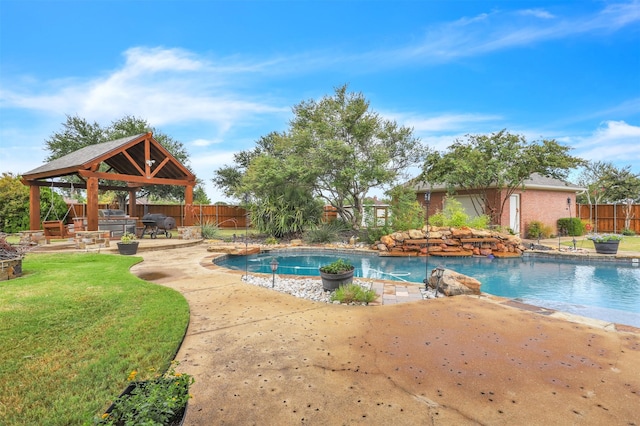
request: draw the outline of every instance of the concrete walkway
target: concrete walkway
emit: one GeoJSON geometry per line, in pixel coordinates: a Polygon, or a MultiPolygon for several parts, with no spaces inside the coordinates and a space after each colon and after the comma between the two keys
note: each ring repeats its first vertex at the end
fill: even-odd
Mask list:
{"type": "Polygon", "coordinates": [[[341,306],[313,302],[242,283],[240,275],[213,268],[205,244],[160,251],[140,251],[144,261],[132,268],[133,274],[180,291],[190,303],[191,319],[187,334],[177,356],[181,370],[195,376],[186,425],[334,425],[357,424],[393,425],[474,424],[640,424],[640,333],[631,327],[603,327],[600,322],[569,321],[555,312],[500,299],[481,296],[445,298],[396,303],[414,295],[408,286],[382,287],[384,306],[341,306]]]}

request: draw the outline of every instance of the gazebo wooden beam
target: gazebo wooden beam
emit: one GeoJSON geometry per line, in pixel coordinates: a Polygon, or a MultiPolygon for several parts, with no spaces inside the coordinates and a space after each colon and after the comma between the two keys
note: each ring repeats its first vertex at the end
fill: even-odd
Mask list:
{"type": "Polygon", "coordinates": [[[85,170],[81,170],[77,173],[84,178],[92,178],[110,180],[117,180],[126,182],[130,182],[142,184],[141,186],[152,185],[164,185],[187,186],[192,184],[195,182],[177,179],[157,178],[147,178],[143,176],[139,176],[119,174],[115,177],[114,174],[101,172],[93,172],[85,170]]]}
{"type": "MultiPolygon", "coordinates": [[[[54,182],[41,181],[37,180],[27,181],[23,180],[23,184],[28,186],[49,187],[64,188],[87,189],[87,184],[85,183],[54,182]]],[[[127,186],[107,185],[99,185],[99,190],[127,191],[141,187],[143,185],[136,184],[132,184],[127,186]]]]}

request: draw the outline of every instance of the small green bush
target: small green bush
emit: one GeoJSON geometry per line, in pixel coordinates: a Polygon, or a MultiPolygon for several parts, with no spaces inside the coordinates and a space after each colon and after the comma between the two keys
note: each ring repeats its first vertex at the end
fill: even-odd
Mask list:
{"type": "Polygon", "coordinates": [[[429,217],[429,225],[440,227],[454,227],[458,228],[463,227],[471,227],[477,229],[484,229],[488,228],[491,219],[486,215],[482,215],[471,219],[464,209],[461,203],[453,198],[447,198],[444,209],[443,211],[439,211],[429,217]]]}
{"type": "Polygon", "coordinates": [[[278,240],[275,237],[271,236],[267,238],[266,238],[264,242],[265,244],[270,245],[276,245],[278,244],[278,240]]]}
{"type": "Polygon", "coordinates": [[[558,228],[560,235],[580,236],[584,235],[585,231],[585,225],[580,218],[562,218],[557,221],[558,228]]]}
{"type": "Polygon", "coordinates": [[[628,228],[626,228],[622,230],[622,235],[627,236],[634,236],[636,235],[635,231],[632,230],[628,228]]]}
{"type": "Polygon", "coordinates": [[[531,239],[537,239],[539,238],[544,239],[549,238],[551,232],[551,228],[545,225],[539,221],[532,221],[526,225],[526,238],[531,239]]]}
{"type": "Polygon", "coordinates": [[[377,295],[375,291],[370,289],[366,289],[359,285],[351,283],[345,286],[341,286],[332,294],[331,299],[333,301],[338,301],[341,303],[364,303],[368,304],[376,299],[377,295]]]}
{"type": "Polygon", "coordinates": [[[359,237],[361,241],[366,241],[371,244],[375,243],[375,242],[379,241],[382,236],[391,234],[394,231],[392,227],[386,225],[381,227],[375,228],[365,228],[360,230],[359,237]]]}

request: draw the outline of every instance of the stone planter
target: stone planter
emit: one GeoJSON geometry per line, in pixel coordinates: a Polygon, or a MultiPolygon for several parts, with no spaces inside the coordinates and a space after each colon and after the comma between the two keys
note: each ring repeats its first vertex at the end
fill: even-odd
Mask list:
{"type": "Polygon", "coordinates": [[[125,243],[119,242],[117,244],[119,253],[122,255],[135,255],[137,252],[138,247],[139,243],[138,241],[134,241],[134,242],[125,243]]]}
{"type": "Polygon", "coordinates": [[[329,291],[336,290],[339,286],[348,284],[352,282],[355,269],[345,272],[337,274],[331,274],[320,271],[320,275],[322,279],[323,287],[324,291],[329,291]]]}
{"type": "Polygon", "coordinates": [[[0,260],[0,281],[3,281],[22,276],[22,257],[18,258],[5,260],[0,260]]]}
{"type": "Polygon", "coordinates": [[[610,241],[598,242],[594,242],[596,253],[603,254],[610,254],[614,255],[617,254],[618,249],[620,241],[618,240],[612,240],[610,241]]]}

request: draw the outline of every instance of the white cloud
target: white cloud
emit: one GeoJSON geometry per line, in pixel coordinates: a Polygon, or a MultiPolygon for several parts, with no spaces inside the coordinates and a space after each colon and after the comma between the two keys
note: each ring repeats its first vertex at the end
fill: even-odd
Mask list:
{"type": "Polygon", "coordinates": [[[593,134],[587,137],[581,138],[574,138],[571,144],[576,150],[577,155],[589,160],[596,161],[610,161],[622,165],[636,164],[636,168],[640,168],[640,126],[631,125],[623,121],[605,121],[602,126],[595,130],[593,134]]]}
{"type": "Polygon", "coordinates": [[[542,19],[551,19],[555,18],[555,16],[549,12],[545,10],[541,9],[527,9],[518,12],[519,14],[527,16],[533,16],[542,19]]]}
{"type": "MultiPolygon", "coordinates": [[[[127,50],[124,54],[126,60],[123,66],[109,74],[82,82],[71,80],[64,82],[48,82],[48,87],[36,93],[27,93],[5,90],[0,94],[3,107],[14,107],[46,112],[55,116],[62,111],[80,116],[90,121],[109,122],[128,114],[143,117],[155,126],[170,124],[201,121],[216,124],[219,136],[232,128],[260,116],[270,117],[284,115],[290,111],[289,106],[276,105],[269,98],[250,97],[233,90],[232,86],[221,87],[222,83],[239,77],[236,73],[239,68],[229,64],[223,67],[217,67],[189,52],[179,49],[146,48],[136,47],[127,50]]],[[[251,67],[239,67],[249,71],[251,67]]]]}
{"type": "Polygon", "coordinates": [[[452,131],[459,131],[469,133],[476,133],[477,123],[494,123],[502,119],[500,115],[477,114],[467,113],[469,114],[446,114],[434,117],[424,118],[409,118],[404,121],[406,125],[414,128],[417,133],[452,131]]]}
{"type": "Polygon", "coordinates": [[[205,139],[197,139],[188,143],[187,145],[189,145],[197,147],[206,147],[211,145],[218,144],[224,142],[220,139],[211,140],[205,139]]]}
{"type": "MultiPolygon", "coordinates": [[[[496,12],[458,20],[430,28],[422,43],[397,50],[393,52],[388,52],[387,56],[395,56],[396,63],[401,58],[407,61],[445,62],[460,57],[476,56],[496,51],[520,47],[555,39],[578,36],[587,33],[599,33],[616,30],[640,22],[640,2],[635,1],[631,3],[612,5],[595,14],[561,19],[550,19],[555,17],[548,12],[540,9],[529,9],[512,12],[496,12]],[[531,17],[538,18],[532,21],[531,17]]],[[[380,52],[377,56],[384,56],[380,52]]]]}

